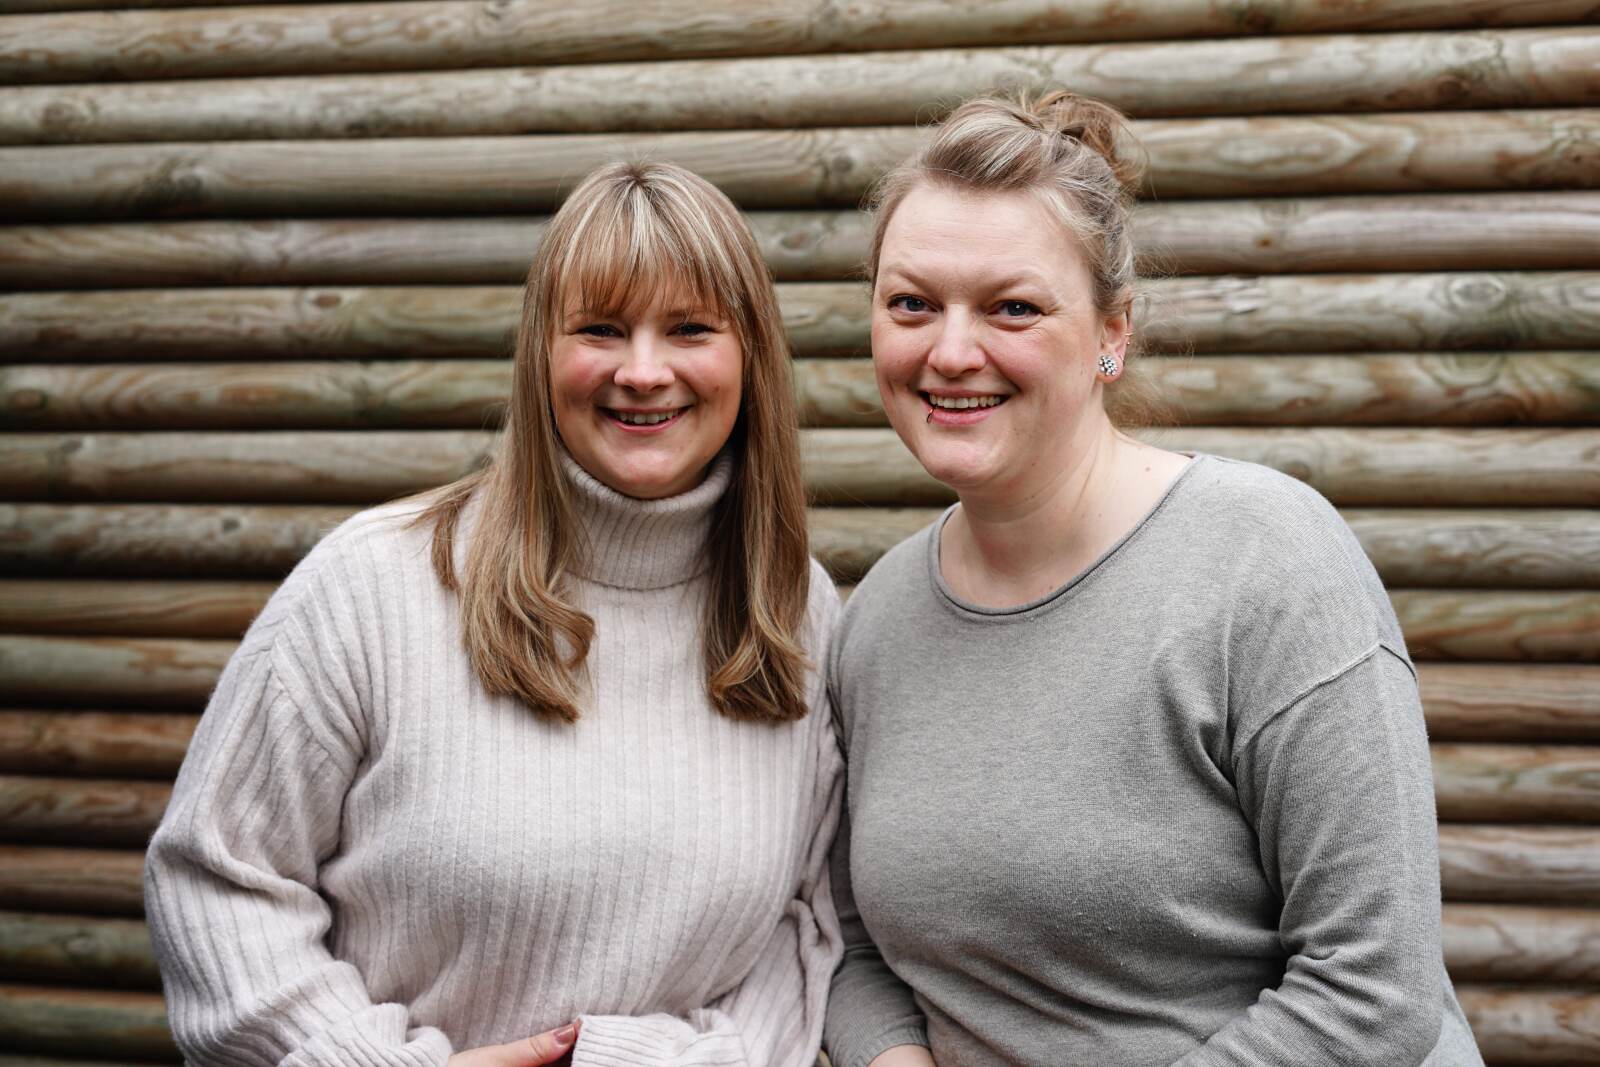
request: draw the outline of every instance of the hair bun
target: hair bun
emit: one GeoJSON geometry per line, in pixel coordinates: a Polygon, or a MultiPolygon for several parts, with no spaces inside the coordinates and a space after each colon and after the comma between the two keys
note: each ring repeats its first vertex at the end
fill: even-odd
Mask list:
{"type": "Polygon", "coordinates": [[[1080,143],[1104,158],[1125,190],[1132,192],[1141,182],[1145,169],[1144,161],[1127,155],[1126,147],[1135,143],[1125,116],[1115,108],[1103,102],[1064,90],[1057,90],[1034,99],[1024,97],[1018,101],[1020,110],[1042,129],[1064,139],[1080,143]]]}

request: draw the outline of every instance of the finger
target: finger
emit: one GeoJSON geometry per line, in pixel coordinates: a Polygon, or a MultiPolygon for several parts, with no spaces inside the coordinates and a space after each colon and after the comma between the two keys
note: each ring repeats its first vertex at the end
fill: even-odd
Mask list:
{"type": "Polygon", "coordinates": [[[528,1038],[517,1047],[524,1052],[524,1057],[517,1062],[517,1067],[540,1067],[554,1063],[569,1052],[577,1042],[578,1024],[574,1023],[528,1038]]]}

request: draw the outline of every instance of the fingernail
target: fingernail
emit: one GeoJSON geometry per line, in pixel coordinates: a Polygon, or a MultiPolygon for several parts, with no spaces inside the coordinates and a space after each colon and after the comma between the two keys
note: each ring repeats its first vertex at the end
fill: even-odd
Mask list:
{"type": "Polygon", "coordinates": [[[577,1036],[577,1026],[570,1024],[554,1032],[553,1038],[558,1045],[566,1046],[574,1043],[577,1036]]]}

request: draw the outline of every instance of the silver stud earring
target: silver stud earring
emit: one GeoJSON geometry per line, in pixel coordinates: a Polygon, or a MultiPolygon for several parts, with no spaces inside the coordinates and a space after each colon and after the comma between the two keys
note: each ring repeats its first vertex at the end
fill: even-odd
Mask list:
{"type": "Polygon", "coordinates": [[[1118,376],[1121,368],[1119,360],[1113,355],[1108,353],[1100,355],[1098,362],[1098,369],[1100,373],[1108,378],[1114,378],[1118,376]]]}

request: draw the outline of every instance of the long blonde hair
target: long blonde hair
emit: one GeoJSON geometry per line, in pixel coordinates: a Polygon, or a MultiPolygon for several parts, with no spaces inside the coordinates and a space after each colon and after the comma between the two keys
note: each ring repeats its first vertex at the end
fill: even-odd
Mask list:
{"type": "Polygon", "coordinates": [[[980,192],[1027,192],[1037,196],[1079,247],[1092,279],[1094,304],[1102,314],[1129,313],[1130,327],[1124,374],[1106,389],[1108,411],[1119,425],[1167,422],[1168,410],[1135,368],[1142,351],[1137,331],[1131,331],[1137,285],[1135,248],[1131,230],[1131,206],[1144,170],[1143,159],[1128,150],[1137,146],[1124,116],[1107,103],[1061,90],[1041,95],[985,96],[968,100],[951,113],[918,152],[883,176],[868,199],[875,216],[868,261],[869,279],[875,282],[885,232],[892,216],[906,196],[922,183],[980,192]]]}
{"type": "Polygon", "coordinates": [[[570,300],[605,318],[679,287],[729,318],[743,347],[742,406],[728,444],[734,461],[731,485],[715,507],[707,546],[711,589],[702,626],[706,684],[713,707],[729,718],[782,723],[803,717],[806,658],[800,631],[805,618],[810,573],[790,355],[773,284],[747,223],[725,194],[682,167],[660,163],[616,163],[600,168],[581,182],[548,224],[528,276],[515,348],[512,393],[503,432],[490,465],[440,489],[416,522],[433,524],[432,563],[441,583],[459,593],[465,643],[476,674],[489,692],[518,697],[541,716],[568,722],[577,720],[595,621],[571,602],[569,581],[582,561],[576,505],[559,463],[560,443],[551,408],[550,354],[558,322],[570,300]],[[472,498],[481,500],[461,576],[457,574],[452,553],[463,510],[472,498]]]}

